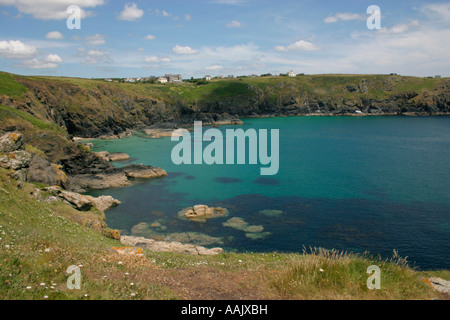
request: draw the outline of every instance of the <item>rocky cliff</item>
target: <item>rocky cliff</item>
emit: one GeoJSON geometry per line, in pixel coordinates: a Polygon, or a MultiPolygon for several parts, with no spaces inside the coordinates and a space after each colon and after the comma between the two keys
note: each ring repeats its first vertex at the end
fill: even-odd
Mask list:
{"type": "Polygon", "coordinates": [[[225,79],[198,86],[189,83],[181,85],[162,85],[110,83],[100,80],[40,77],[25,77],[12,75],[10,81],[14,81],[23,88],[23,92],[19,97],[0,93],[0,104],[12,107],[56,124],[66,129],[70,135],[84,137],[98,137],[124,134],[130,129],[143,128],[157,124],[171,126],[186,124],[192,124],[194,120],[201,120],[205,122],[219,122],[240,117],[259,116],[286,116],[311,114],[322,115],[363,114],[372,115],[396,114],[416,115],[450,114],[450,78],[436,79],[398,76],[394,75],[330,75],[302,76],[294,78],[282,77],[225,79]]]}

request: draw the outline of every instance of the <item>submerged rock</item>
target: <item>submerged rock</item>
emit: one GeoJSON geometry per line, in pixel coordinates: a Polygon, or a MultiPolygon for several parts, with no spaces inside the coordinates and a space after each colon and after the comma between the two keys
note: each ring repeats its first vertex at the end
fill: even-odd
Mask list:
{"type": "Polygon", "coordinates": [[[274,217],[282,215],[284,212],[281,210],[266,209],[264,210],[259,211],[259,215],[260,214],[270,217],[274,217]]]}
{"type": "Polygon", "coordinates": [[[248,227],[248,223],[246,222],[241,218],[237,217],[234,217],[221,224],[225,227],[230,227],[239,230],[243,230],[248,227]]]}
{"type": "Polygon", "coordinates": [[[180,233],[172,233],[168,235],[167,235],[166,239],[172,241],[177,241],[183,243],[196,244],[198,245],[207,246],[215,244],[223,245],[224,243],[222,238],[210,236],[206,234],[198,232],[184,232],[180,233]]]}

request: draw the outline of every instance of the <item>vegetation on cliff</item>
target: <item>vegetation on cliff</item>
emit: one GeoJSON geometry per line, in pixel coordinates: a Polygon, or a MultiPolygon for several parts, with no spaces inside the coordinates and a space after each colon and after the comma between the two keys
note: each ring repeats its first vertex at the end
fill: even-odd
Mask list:
{"type": "Polygon", "coordinates": [[[189,82],[181,84],[119,83],[90,79],[22,76],[0,73],[0,103],[28,113],[43,121],[48,121],[66,129],[71,136],[96,137],[121,134],[127,129],[134,129],[156,124],[171,123],[172,125],[192,124],[195,119],[211,122],[239,117],[258,116],[284,116],[314,114],[320,115],[363,114],[377,115],[390,114],[425,115],[450,113],[450,80],[446,78],[441,79],[410,77],[394,75],[306,75],[294,77],[255,77],[214,80],[201,85],[189,82]]]}

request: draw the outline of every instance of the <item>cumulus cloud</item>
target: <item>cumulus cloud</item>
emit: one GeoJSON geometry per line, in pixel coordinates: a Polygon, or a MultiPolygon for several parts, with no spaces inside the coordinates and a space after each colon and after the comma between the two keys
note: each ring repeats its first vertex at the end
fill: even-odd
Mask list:
{"type": "Polygon", "coordinates": [[[0,5],[10,6],[14,6],[20,13],[32,15],[34,18],[42,20],[61,20],[66,19],[71,15],[67,12],[67,8],[72,5],[76,5],[80,7],[81,11],[81,17],[83,18],[94,14],[90,11],[86,11],[85,8],[94,8],[102,5],[106,2],[103,0],[0,0],[0,5]]]}
{"type": "Polygon", "coordinates": [[[145,39],[148,40],[152,40],[156,39],[156,36],[152,35],[149,35],[145,36],[145,39]]]}
{"type": "Polygon", "coordinates": [[[48,33],[47,32],[46,38],[49,39],[55,39],[59,40],[64,38],[63,34],[58,31],[53,31],[48,33]]]}
{"type": "Polygon", "coordinates": [[[139,20],[144,15],[144,11],[143,10],[138,8],[136,3],[132,3],[130,4],[125,4],[124,9],[120,14],[118,17],[119,20],[134,21],[139,20]]]}
{"type": "Polygon", "coordinates": [[[364,14],[351,13],[347,12],[348,13],[336,13],[335,15],[329,16],[326,18],[324,20],[325,23],[335,23],[339,21],[361,20],[366,20],[368,16],[364,14]]]}
{"type": "Polygon", "coordinates": [[[34,46],[26,44],[18,40],[11,40],[9,41],[0,41],[0,55],[7,59],[24,58],[31,57],[37,53],[37,48],[34,46]]]}
{"type": "Polygon", "coordinates": [[[232,21],[226,25],[229,28],[238,28],[243,26],[242,23],[238,22],[240,21],[234,20],[232,21]]]}
{"type": "Polygon", "coordinates": [[[313,51],[321,49],[317,46],[309,42],[302,40],[301,40],[286,46],[276,46],[274,50],[282,52],[293,51],[313,51]]]}
{"type": "Polygon", "coordinates": [[[177,45],[172,49],[173,53],[181,55],[189,55],[196,54],[198,51],[188,46],[181,46],[177,45]]]}
{"type": "Polygon", "coordinates": [[[59,67],[59,64],[63,62],[63,60],[56,54],[50,54],[43,59],[32,58],[34,59],[25,60],[19,65],[17,66],[31,69],[54,69],[59,67]]]}

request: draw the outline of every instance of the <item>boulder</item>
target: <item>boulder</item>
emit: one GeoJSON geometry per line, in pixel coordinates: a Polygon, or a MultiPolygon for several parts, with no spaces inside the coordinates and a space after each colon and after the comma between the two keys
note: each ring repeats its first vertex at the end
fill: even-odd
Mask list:
{"type": "Polygon", "coordinates": [[[105,211],[113,207],[117,206],[122,203],[119,200],[115,199],[111,196],[101,196],[96,198],[91,196],[87,196],[88,199],[93,203],[96,208],[102,211],[105,211]]]}
{"type": "Polygon", "coordinates": [[[94,204],[91,197],[85,196],[74,192],[66,191],[57,186],[53,186],[42,189],[45,191],[50,192],[56,196],[67,202],[71,205],[78,210],[82,211],[86,211],[92,208],[94,204]]]}
{"type": "Polygon", "coordinates": [[[9,132],[0,137],[0,152],[11,152],[19,150],[23,150],[24,147],[23,138],[22,134],[17,132],[9,132]]]}

